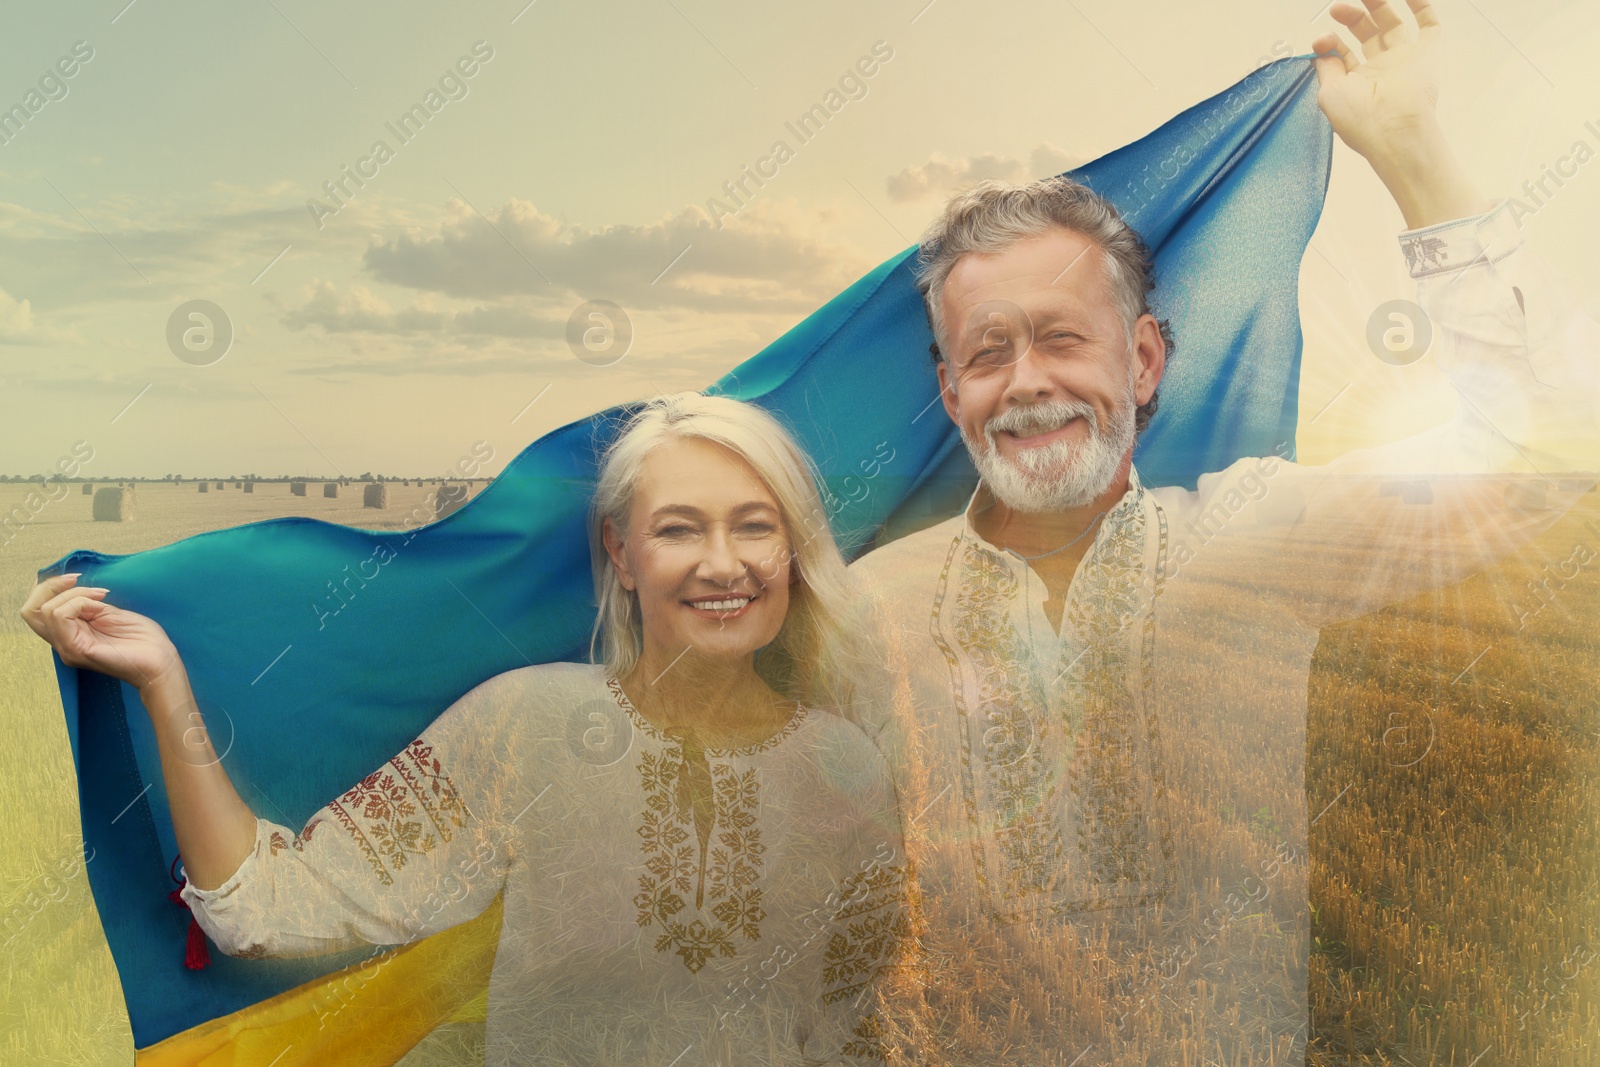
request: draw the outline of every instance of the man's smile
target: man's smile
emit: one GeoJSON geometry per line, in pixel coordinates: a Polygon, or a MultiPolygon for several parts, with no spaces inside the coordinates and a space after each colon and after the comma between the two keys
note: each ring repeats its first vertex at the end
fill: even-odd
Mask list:
{"type": "Polygon", "coordinates": [[[1022,448],[1030,448],[1046,446],[1067,436],[1077,423],[1081,421],[1081,417],[1073,417],[1056,427],[1048,429],[1031,429],[1021,431],[1003,430],[998,432],[997,437],[1003,437],[1010,440],[1022,448]]]}

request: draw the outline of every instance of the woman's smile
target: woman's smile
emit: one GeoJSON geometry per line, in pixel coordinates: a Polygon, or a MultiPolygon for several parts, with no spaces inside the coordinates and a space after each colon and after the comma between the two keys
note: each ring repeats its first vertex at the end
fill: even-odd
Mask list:
{"type": "Polygon", "coordinates": [[[688,599],[682,602],[695,614],[705,618],[723,621],[739,618],[746,614],[751,604],[758,598],[758,594],[714,594],[707,596],[688,599]]]}

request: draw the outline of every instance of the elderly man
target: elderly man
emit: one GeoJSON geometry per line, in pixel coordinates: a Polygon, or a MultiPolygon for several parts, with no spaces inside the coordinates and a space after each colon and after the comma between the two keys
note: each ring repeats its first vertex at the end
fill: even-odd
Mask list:
{"type": "Polygon", "coordinates": [[[925,1062],[1110,1063],[1301,1063],[1306,1047],[1309,926],[1305,760],[1307,678],[1320,627],[1469,574],[1554,522],[1567,498],[1530,492],[1505,475],[1590,467],[1596,393],[1596,331],[1524,249],[1507,201],[1492,206],[1462,173],[1434,118],[1439,19],[1426,0],[1407,0],[1418,27],[1412,31],[1388,0],[1331,9],[1362,44],[1363,59],[1330,34],[1316,41],[1320,106],[1341,138],[1370,162],[1405,215],[1401,246],[1438,337],[1434,354],[1463,397],[1457,419],[1433,432],[1313,468],[1262,456],[1201,477],[1197,489],[1145,487],[1132,463],[1134,442],[1152,414],[1173,339],[1145,302],[1154,283],[1144,245],[1107,202],[1065,178],[1014,186],[989,181],[953,199],[922,240],[920,273],[944,403],[982,479],[963,514],[869,554],[854,566],[884,619],[892,695],[874,729],[895,773],[924,899],[923,955],[884,1039],[925,1062]],[[1439,475],[1416,493],[1393,493],[1395,476],[1439,475]]]}

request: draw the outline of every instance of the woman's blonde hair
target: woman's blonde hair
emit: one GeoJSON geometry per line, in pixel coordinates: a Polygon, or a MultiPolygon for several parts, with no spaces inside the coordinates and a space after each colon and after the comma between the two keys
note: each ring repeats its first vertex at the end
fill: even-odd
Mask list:
{"type": "Polygon", "coordinates": [[[809,706],[846,710],[869,653],[860,626],[853,621],[862,601],[833,538],[817,487],[818,476],[810,460],[776,418],[758,406],[727,397],[687,392],[659,397],[642,404],[604,454],[589,514],[590,544],[598,613],[589,648],[592,662],[599,645],[603,662],[616,677],[633,668],[643,650],[642,622],[637,594],[624,588],[606,550],[601,531],[608,517],[621,537],[627,537],[631,507],[646,455],[669,439],[701,439],[723,446],[748,462],[776,499],[789,543],[790,562],[798,573],[781,630],[756,658],[757,672],[780,694],[809,706]]]}

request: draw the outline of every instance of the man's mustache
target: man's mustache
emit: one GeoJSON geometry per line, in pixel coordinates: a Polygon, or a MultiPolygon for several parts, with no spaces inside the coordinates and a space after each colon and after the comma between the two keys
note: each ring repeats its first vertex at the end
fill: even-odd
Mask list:
{"type": "Polygon", "coordinates": [[[1074,418],[1081,417],[1088,421],[1091,433],[1098,431],[1098,424],[1094,408],[1085,402],[1052,401],[1009,409],[984,423],[984,434],[993,445],[996,434],[1003,431],[1020,434],[1033,434],[1058,429],[1074,418]]]}

